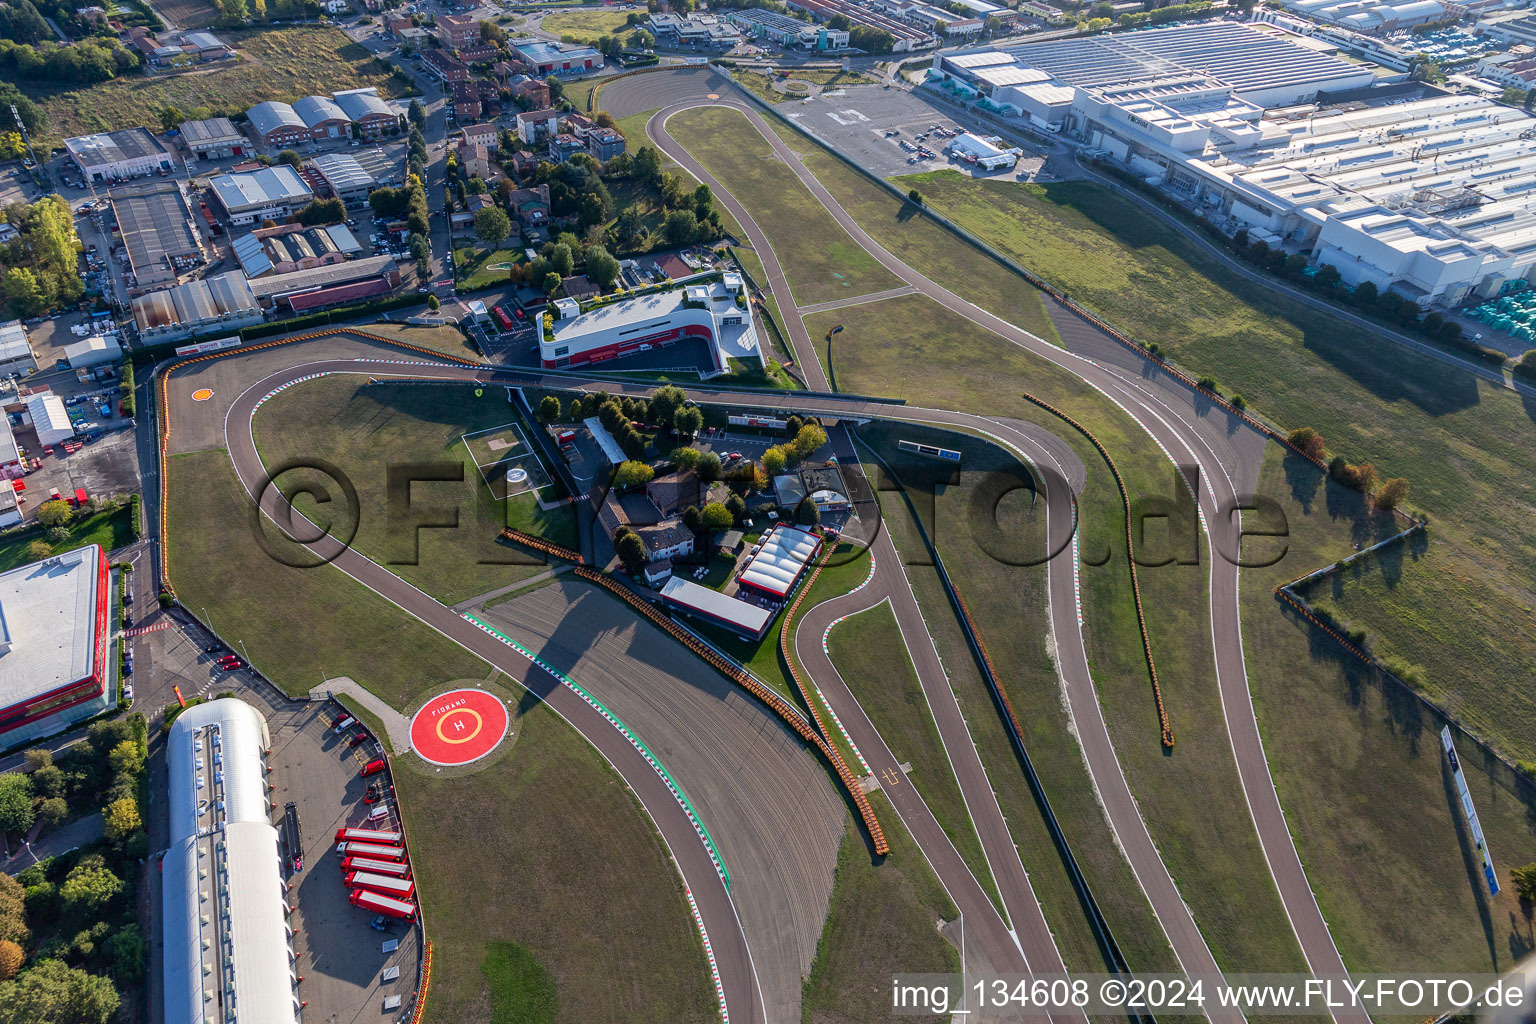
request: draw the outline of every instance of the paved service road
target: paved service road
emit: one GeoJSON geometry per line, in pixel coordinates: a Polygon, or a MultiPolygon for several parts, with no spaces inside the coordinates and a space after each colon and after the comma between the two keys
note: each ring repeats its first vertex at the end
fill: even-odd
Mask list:
{"type": "MultiPolygon", "coordinates": [[[[1310,969],[1318,975],[1347,973],[1298,857],[1269,772],[1246,679],[1238,601],[1238,488],[1233,476],[1256,473],[1256,460],[1241,457],[1264,437],[1246,423],[1215,408],[1198,409],[1188,387],[1147,360],[1135,357],[1108,337],[1085,337],[1099,334],[1057,306],[1052,316],[1058,327],[1069,326],[1062,350],[975,306],[907,265],[869,236],[778,137],[750,104],[736,100],[709,101],[699,96],[660,110],[647,124],[647,134],[673,158],[710,186],[737,218],[756,247],[775,297],[796,308],[779,260],[749,214],[666,131],[666,120],[681,110],[705,104],[735,106],[754,124],[776,156],[784,161],[850,236],[901,280],[947,308],[1097,387],[1126,411],[1177,463],[1199,468],[1199,480],[1190,480],[1208,528],[1211,626],[1218,686],[1239,777],[1276,888],[1310,969]],[[1108,354],[1104,362],[1075,354],[1079,346],[1108,354]]],[[[1147,885],[1147,894],[1186,972],[1198,972],[1215,961],[1182,901],[1171,886],[1147,885]]],[[[802,372],[817,386],[824,380],[811,342],[798,316],[788,313],[785,318],[802,372]]],[[[1101,791],[1121,773],[1111,745],[1095,757],[1091,744],[1083,745],[1091,771],[1101,791]]],[[[1150,841],[1131,864],[1141,880],[1167,872],[1150,841]]],[[[1144,822],[1111,811],[1111,824],[1123,840],[1145,830],[1144,822]]],[[[1369,1019],[1364,1012],[1335,1011],[1335,1020],[1355,1024],[1369,1019]]],[[[1053,623],[1059,615],[1058,586],[1053,578],[1053,623]]]]}

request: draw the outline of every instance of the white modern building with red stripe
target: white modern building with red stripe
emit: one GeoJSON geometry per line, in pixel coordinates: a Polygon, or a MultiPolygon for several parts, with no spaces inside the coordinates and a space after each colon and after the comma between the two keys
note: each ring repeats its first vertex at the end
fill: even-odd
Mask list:
{"type": "Polygon", "coordinates": [[[740,275],[729,272],[715,279],[691,281],[669,289],[628,299],[600,300],[584,309],[573,299],[557,301],[552,326],[539,346],[544,368],[577,367],[650,352],[692,337],[705,343],[712,365],[703,375],[727,372],[730,358],[763,361],[755,321],[740,275]]]}

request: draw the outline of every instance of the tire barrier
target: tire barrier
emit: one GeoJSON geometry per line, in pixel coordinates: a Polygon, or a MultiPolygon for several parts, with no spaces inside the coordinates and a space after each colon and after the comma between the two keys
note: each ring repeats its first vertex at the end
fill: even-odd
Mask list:
{"type": "MultiPolygon", "coordinates": [[[[603,587],[628,604],[700,657],[731,681],[739,685],[775,713],[808,743],[814,745],[835,769],[842,784],[857,808],[878,854],[883,856],[889,852],[889,845],[866,797],[846,764],[827,739],[816,731],[787,700],[732,663],[661,612],[652,604],[608,575],[586,566],[574,569],[575,574],[603,587]]],[[[791,672],[805,702],[810,708],[818,728],[825,729],[791,664],[791,672]]],[[[802,587],[801,595],[814,579],[814,574],[802,587]]],[[[786,614],[785,623],[791,621],[793,609],[786,614]]]]}
{"type": "Polygon", "coordinates": [[[1090,441],[1106,463],[1116,483],[1121,496],[1125,514],[1125,533],[1135,609],[1144,652],[1160,724],[1162,746],[1170,750],[1175,744],[1175,739],[1164,703],[1149,637],[1139,587],[1133,541],[1131,504],[1127,488],[1107,448],[1085,427],[1069,415],[1025,392],[1022,397],[1066,422],[1090,441]]]}
{"type": "Polygon", "coordinates": [[[575,693],[620,732],[658,774],[688,818],[706,849],[723,885],[730,890],[730,876],[725,864],[712,838],[683,790],[660,760],[654,756],[644,742],[616,715],[585,689],[553,665],[512,639],[476,617],[467,613],[460,613],[462,618],[526,658],[575,693]]]}
{"type": "Polygon", "coordinates": [[[532,534],[509,527],[501,531],[498,537],[579,565],[585,565],[583,557],[580,553],[532,534]]]}
{"type": "MultiPolygon", "coordinates": [[[[420,974],[420,979],[416,995],[415,1004],[410,1020],[410,1024],[421,1024],[426,1009],[431,975],[432,953],[432,943],[423,940],[423,956],[420,974]]],[[[418,896],[418,918],[419,916],[419,894],[418,896]]]]}
{"type": "MultiPolygon", "coordinates": [[[[897,489],[915,526],[958,621],[974,661],[995,703],[1034,799],[1106,960],[1118,973],[1130,974],[1130,968],[1072,852],[1025,746],[1019,722],[972,619],[908,493],[903,487],[897,489]]],[[[1148,1024],[1156,1024],[1153,1015],[1146,1012],[1135,1019],[1148,1024]]]]}
{"type": "Polygon", "coordinates": [[[181,368],[201,362],[241,355],[323,337],[348,335],[360,337],[394,348],[430,357],[431,361],[466,366],[482,366],[489,365],[383,336],[360,328],[340,327],[326,329],[178,359],[161,366],[156,373],[156,392],[159,424],[157,457],[161,490],[158,510],[160,549],[160,593],[175,599],[175,590],[170,577],[168,533],[168,516],[165,485],[167,479],[168,451],[171,427],[167,389],[170,375],[181,368]]]}

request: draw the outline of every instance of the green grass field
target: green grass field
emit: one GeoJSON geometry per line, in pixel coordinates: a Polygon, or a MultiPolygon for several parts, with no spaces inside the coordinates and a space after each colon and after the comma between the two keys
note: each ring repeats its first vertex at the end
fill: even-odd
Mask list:
{"type": "MultiPolygon", "coordinates": [[[[1230,969],[1272,969],[1301,962],[1272,885],[1248,881],[1268,877],[1232,762],[1219,701],[1213,683],[1191,685],[1179,692],[1176,727],[1186,744],[1177,758],[1162,757],[1122,550],[1104,569],[1083,576],[1089,648],[1108,723],[1151,830],[1217,956],[1230,969]],[[1242,908],[1230,901],[1234,877],[1250,892],[1242,908]],[[1212,819],[1226,823],[1221,830],[1208,827],[1212,819]]],[[[834,339],[830,369],[842,390],[897,395],[916,403],[977,410],[1039,422],[1059,433],[1071,431],[1019,397],[1025,389],[1062,407],[1102,435],[1138,494],[1167,493],[1173,473],[1161,452],[1129,418],[1064,373],[1039,362],[1017,347],[924,299],[903,297],[806,317],[808,330],[817,338],[839,322],[846,330],[834,339]]],[[[1214,677],[1209,644],[1189,646],[1188,636],[1209,636],[1204,577],[1199,568],[1162,572],[1156,586],[1164,612],[1148,622],[1163,672],[1192,682],[1214,677]]],[[[952,568],[962,588],[997,602],[983,621],[1008,621],[1014,609],[1017,580],[971,544],[970,564],[952,568]]],[[[1109,546],[1123,514],[1111,480],[1098,462],[1095,491],[1084,499],[1099,539],[1109,546]]],[[[1038,671],[1039,653],[999,636],[997,652],[1005,675],[1038,671]]],[[[950,235],[927,233],[923,250],[962,266],[976,254],[950,235]]],[[[872,203],[851,204],[856,217],[885,216],[883,235],[894,234],[903,221],[872,203]]],[[[833,179],[827,186],[840,200],[849,192],[848,181],[833,179]]],[[[1084,441],[1069,437],[1091,466],[1096,457],[1084,441]]],[[[1068,743],[1058,751],[1079,767],[1080,753],[1068,743]]],[[[1161,946],[1161,935],[1137,937],[1154,951],[1161,946]]],[[[1038,304],[1038,294],[1021,282],[1016,286],[1038,304]]]]}
{"type": "Polygon", "coordinates": [[[599,8],[556,11],[546,15],[542,23],[544,31],[563,37],[572,37],[576,42],[593,44],[601,37],[619,33],[625,36],[636,30],[625,27],[629,12],[599,8]]]}
{"type": "Polygon", "coordinates": [[[508,268],[502,265],[517,261],[522,257],[522,249],[500,248],[491,251],[472,244],[455,248],[453,255],[455,279],[461,289],[475,289],[508,281],[508,268]]]}
{"type": "MultiPolygon", "coordinates": [[[[73,517],[66,527],[70,538],[60,543],[50,543],[53,554],[60,554],[93,544],[99,544],[107,553],[130,544],[133,539],[132,509],[125,505],[121,507],[73,517]]],[[[40,529],[27,529],[6,534],[0,538],[0,571],[5,571],[33,561],[27,550],[32,543],[46,538],[40,529]]]]}
{"type": "Polygon", "coordinates": [[[303,570],[279,563],[264,550],[253,533],[250,499],[238,483],[225,450],[209,450],[169,458],[165,484],[169,515],[167,546],[172,581],[183,604],[203,617],[228,640],[237,641],[261,672],[291,695],[303,695],[327,678],[348,675],[399,709],[446,680],[485,677],[488,666],[331,566],[303,570]]]}
{"type": "Polygon", "coordinates": [[[395,323],[376,322],[363,328],[369,332],[402,342],[460,358],[479,362],[483,360],[477,351],[469,345],[462,334],[453,326],[418,326],[395,323]]]}
{"type": "Polygon", "coordinates": [[[806,305],[898,287],[900,282],[851,239],[785,165],[775,159],[763,159],[764,141],[740,113],[726,108],[703,108],[684,111],[669,120],[669,129],[716,179],[739,199],[749,196],[755,220],[771,241],[785,271],[798,304],[806,305]]]}
{"type": "MultiPolygon", "coordinates": [[[[1005,451],[968,436],[908,426],[874,423],[860,428],[860,438],[889,459],[895,457],[895,440],[902,437],[961,450],[966,470],[959,484],[945,484],[942,495],[901,462],[894,462],[966,600],[979,620],[991,656],[1005,673],[1004,684],[1021,726],[1029,754],[1073,851],[1128,962],[1139,971],[1175,970],[1177,963],[1102,814],[1074,738],[1047,645],[1046,577],[1044,567],[1017,567],[1008,572],[986,573],[976,567],[968,530],[948,528],[972,520],[966,509],[977,475],[1000,473],[1021,481],[1017,464],[1005,451]],[[1006,621],[1007,628],[990,628],[990,623],[1006,621]]],[[[976,667],[917,529],[892,480],[878,475],[883,521],[903,559],[905,575],[913,587],[1034,889],[1067,966],[1073,971],[1100,971],[1108,968],[1012,747],[1001,716],[976,667]]],[[[1016,493],[1000,507],[1001,525],[1031,544],[1037,543],[1044,523],[1028,511],[1026,493],[1016,493]]]]}
{"type": "Polygon", "coordinates": [[[136,74],[83,88],[27,86],[27,94],[42,104],[49,118],[49,136],[61,138],[140,125],[158,127],[156,113],[170,104],[184,109],[206,105],[218,114],[238,114],[262,100],[292,101],[307,95],[375,85],[386,98],[407,94],[410,81],[336,28],[319,26],[288,26],[275,28],[220,29],[219,36],[242,53],[239,62],[197,71],[148,77],[136,74]]]}
{"type": "Polygon", "coordinates": [[[1325,311],[1244,282],[1139,206],[1098,185],[1073,181],[1040,186],[964,179],[950,171],[905,178],[941,210],[1142,340],[1158,342],[1189,370],[1214,375],[1226,389],[1241,392],[1255,409],[1287,427],[1311,426],[1322,432],[1332,452],[1377,465],[1383,477],[1406,476],[1412,484],[1411,504],[1433,516],[1438,570],[1420,574],[1413,597],[1378,604],[1368,626],[1422,664],[1432,691],[1476,721],[1498,728],[1488,736],[1515,758],[1536,758],[1536,718],[1509,713],[1518,706],[1504,668],[1536,660],[1528,609],[1536,606],[1536,549],[1529,542],[1528,509],[1536,504],[1536,452],[1529,443],[1536,406],[1501,388],[1348,326],[1325,311]],[[1446,651],[1417,640],[1426,608],[1434,609],[1437,631],[1462,641],[1446,651]],[[1482,640],[1491,656],[1482,671],[1465,672],[1469,648],[1482,640]]]}
{"type": "Polygon", "coordinates": [[[954,777],[944,745],[931,716],[922,688],[905,648],[903,637],[889,606],[884,604],[852,616],[833,628],[827,639],[829,654],[848,687],[900,763],[910,761],[914,767],[908,777],[977,879],[981,882],[1006,922],[1007,916],[965,802],[954,777]]]}
{"type": "MultiPolygon", "coordinates": [[[[1278,501],[1288,523],[1292,557],[1272,569],[1250,569],[1243,572],[1243,633],[1251,685],[1271,771],[1313,888],[1346,964],[1353,971],[1505,971],[1532,950],[1530,911],[1515,897],[1508,871],[1536,859],[1536,793],[1463,735],[1456,745],[1505,892],[1489,900],[1437,737],[1443,722],[1400,687],[1384,683],[1325,635],[1281,609],[1269,593],[1273,585],[1294,577],[1296,564],[1321,566],[1350,553],[1356,540],[1373,538],[1380,529],[1361,513],[1358,494],[1324,482],[1321,473],[1271,445],[1258,490],[1278,501]]],[[[1425,573],[1439,572],[1428,557],[1425,573]]]]}
{"type": "Polygon", "coordinates": [[[570,547],[576,542],[574,516],[568,507],[544,513],[527,493],[501,503],[493,498],[460,436],[520,420],[501,389],[487,387],[478,398],[470,385],[359,384],[359,378],[338,376],[303,383],[270,400],[253,422],[257,445],[269,469],[321,452],[353,482],[361,509],[353,547],[449,605],[546,570],[546,564],[533,554],[496,540],[501,529],[511,525],[570,547]],[[458,476],[456,480],[416,483],[393,502],[398,520],[392,522],[388,497],[391,466],[435,464],[439,468],[417,472],[417,477],[458,476]],[[458,526],[416,530],[414,522],[452,522],[458,526]]]}
{"type": "Polygon", "coordinates": [[[917,215],[916,210],[774,118],[768,123],[866,231],[885,248],[938,283],[971,302],[1053,344],[1061,344],[1056,329],[1047,317],[1042,294],[995,260],[962,241],[931,220],[917,215]]]}
{"type": "Polygon", "coordinates": [[[827,918],[812,969],[803,986],[802,1020],[819,1024],[883,1020],[890,1012],[891,976],[898,973],[958,973],[961,965],[957,950],[938,930],[939,923],[952,921],[958,913],[883,795],[876,791],[868,797],[891,846],[889,856],[875,859],[856,823],[850,821],[839,852],[835,881],[827,918]]]}
{"type": "Polygon", "coordinates": [[[675,870],[638,803],[597,753],[553,713],[525,701],[511,728],[518,739],[510,752],[471,774],[442,775],[413,760],[397,762],[395,782],[412,841],[413,863],[428,932],[434,944],[434,971],[425,1021],[443,1024],[472,1020],[503,1022],[646,1022],[704,1024],[717,1019],[705,958],[675,870]]]}

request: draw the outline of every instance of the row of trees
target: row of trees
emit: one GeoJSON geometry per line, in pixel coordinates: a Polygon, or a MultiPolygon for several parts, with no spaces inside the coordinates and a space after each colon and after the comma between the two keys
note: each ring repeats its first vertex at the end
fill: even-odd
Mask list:
{"type": "Polygon", "coordinates": [[[1308,274],[1309,260],[1300,253],[1286,254],[1283,249],[1271,248],[1263,239],[1250,239],[1247,229],[1239,229],[1230,240],[1230,249],[1247,261],[1294,282],[1347,302],[1394,324],[1415,329],[1426,336],[1448,344],[1458,344],[1464,340],[1461,324],[1446,319],[1438,312],[1423,314],[1417,304],[1390,289],[1383,291],[1367,280],[1349,290],[1343,283],[1341,274],[1333,264],[1323,264],[1308,274]]]}
{"type": "Polygon", "coordinates": [[[58,195],[48,195],[28,204],[17,202],[4,207],[5,220],[18,230],[18,235],[0,250],[0,262],[8,268],[0,279],[0,300],[11,317],[26,318],[42,315],[50,309],[78,302],[85,289],[78,271],[77,255],[79,242],[69,204],[58,195]]]}
{"type": "MultiPolygon", "coordinates": [[[[1408,496],[1409,481],[1402,477],[1382,479],[1376,467],[1368,462],[1352,464],[1339,454],[1327,462],[1327,472],[1332,479],[1361,492],[1379,509],[1394,509],[1408,496]]],[[[1321,434],[1312,427],[1300,427],[1291,431],[1287,438],[1290,444],[1314,460],[1321,461],[1326,457],[1326,444],[1321,434]]]]}
{"type": "Polygon", "coordinates": [[[762,460],[764,470],[771,477],[780,474],[789,466],[797,463],[828,442],[828,437],[818,423],[810,422],[799,426],[793,438],[784,443],[772,446],[765,450],[762,460]]]}
{"type": "Polygon", "coordinates": [[[138,54],[125,48],[117,38],[112,36],[92,36],[73,44],[61,44],[45,40],[34,44],[12,42],[8,39],[0,39],[0,70],[7,78],[49,82],[89,84],[104,81],[139,70],[142,64],[138,54]]]}
{"type": "Polygon", "coordinates": [[[147,754],[143,716],[136,715],[91,725],[86,740],[56,756],[44,748],[26,752],[30,772],[0,775],[0,830],[24,832],[36,815],[57,819],[100,806],[104,821],[105,842],[33,864],[14,877],[0,874],[0,1024],[103,1024],[114,1017],[123,1001],[120,991],[142,980],[146,946],[135,919],[133,878],[137,863],[148,854],[140,803],[147,754]]]}

